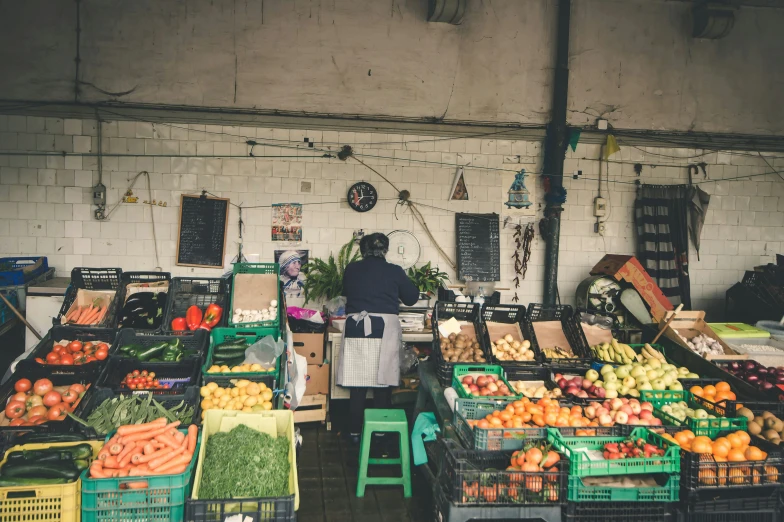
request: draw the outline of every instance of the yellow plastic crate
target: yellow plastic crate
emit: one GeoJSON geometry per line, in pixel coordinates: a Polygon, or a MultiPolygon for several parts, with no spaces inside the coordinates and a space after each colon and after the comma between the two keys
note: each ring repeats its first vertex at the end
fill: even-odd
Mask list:
{"type": "MultiPolygon", "coordinates": [[[[70,522],[79,522],[81,518],[81,479],[65,484],[16,487],[0,487],[0,521],[26,522],[31,521],[70,522]]],[[[38,443],[14,446],[7,450],[0,463],[0,467],[6,463],[7,456],[11,451],[36,450],[58,447],[67,447],[82,444],[89,444],[93,449],[94,458],[103,446],[103,441],[84,441],[82,442],[47,443],[38,443]]]]}
{"type": "MultiPolygon", "coordinates": [[[[207,410],[202,426],[202,442],[199,452],[195,478],[191,498],[199,499],[198,495],[203,468],[203,464],[209,436],[222,431],[229,431],[237,425],[243,424],[266,433],[266,427],[274,423],[274,428],[278,436],[286,436],[290,442],[289,461],[290,468],[289,479],[289,494],[294,496],[294,508],[298,511],[299,503],[299,494],[296,461],[296,447],[293,412],[289,410],[275,410],[253,413],[246,413],[230,410],[207,410]]],[[[240,511],[241,505],[241,498],[237,503],[224,506],[225,512],[240,511]],[[232,506],[236,506],[236,510],[232,510],[232,506]]]]}

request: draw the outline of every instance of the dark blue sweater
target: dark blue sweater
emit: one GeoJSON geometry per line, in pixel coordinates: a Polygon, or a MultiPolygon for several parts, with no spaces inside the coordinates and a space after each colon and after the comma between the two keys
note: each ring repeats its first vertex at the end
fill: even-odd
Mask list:
{"type": "Polygon", "coordinates": [[[401,267],[387,262],[383,258],[369,257],[348,265],[345,270],[343,281],[343,295],[347,298],[346,311],[348,315],[365,311],[370,313],[399,314],[399,300],[408,306],[414,305],[418,300],[419,292],[401,267]]]}

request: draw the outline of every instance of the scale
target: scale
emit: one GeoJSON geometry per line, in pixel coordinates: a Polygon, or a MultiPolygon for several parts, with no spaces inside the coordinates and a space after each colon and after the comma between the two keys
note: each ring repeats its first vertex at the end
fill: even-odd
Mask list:
{"type": "Polygon", "coordinates": [[[402,267],[404,270],[410,268],[418,261],[421,254],[421,246],[418,240],[411,232],[404,230],[397,230],[388,234],[389,243],[389,250],[386,257],[387,261],[402,267]]]}

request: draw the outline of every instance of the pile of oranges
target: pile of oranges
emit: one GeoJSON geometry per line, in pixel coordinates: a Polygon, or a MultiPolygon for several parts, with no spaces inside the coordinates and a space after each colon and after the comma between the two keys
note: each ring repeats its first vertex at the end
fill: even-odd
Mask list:
{"type": "Polygon", "coordinates": [[[711,486],[722,485],[747,485],[765,483],[774,483],[778,481],[778,471],[776,466],[763,465],[767,457],[767,453],[757,447],[750,445],[751,437],[745,431],[737,431],[712,440],[706,436],[697,436],[690,430],[685,430],[672,435],[664,434],[663,437],[678,444],[682,449],[700,455],[698,479],[701,484],[711,486]],[[736,463],[745,463],[748,465],[740,465],[736,463]]]}
{"type": "Polygon", "coordinates": [[[714,385],[698,386],[693,386],[688,390],[694,395],[703,398],[714,403],[724,400],[736,400],[736,394],[731,391],[731,387],[727,382],[721,381],[714,385]]]}
{"type": "MultiPolygon", "coordinates": [[[[511,402],[505,409],[496,411],[487,415],[484,419],[467,421],[470,427],[482,429],[505,428],[530,428],[550,426],[555,427],[570,427],[583,428],[600,425],[597,419],[591,420],[584,416],[582,407],[575,405],[570,407],[560,406],[557,400],[543,398],[533,402],[527,398],[511,402]]],[[[578,429],[575,436],[586,436],[595,435],[595,430],[588,430],[578,429]]]]}

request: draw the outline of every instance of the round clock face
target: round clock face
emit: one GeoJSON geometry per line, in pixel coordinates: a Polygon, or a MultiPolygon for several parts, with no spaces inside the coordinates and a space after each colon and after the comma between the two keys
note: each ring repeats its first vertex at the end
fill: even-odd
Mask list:
{"type": "Polygon", "coordinates": [[[372,209],[376,204],[378,200],[378,194],[375,188],[370,184],[366,182],[358,182],[349,188],[347,196],[348,203],[351,208],[358,212],[366,212],[372,209]]]}

